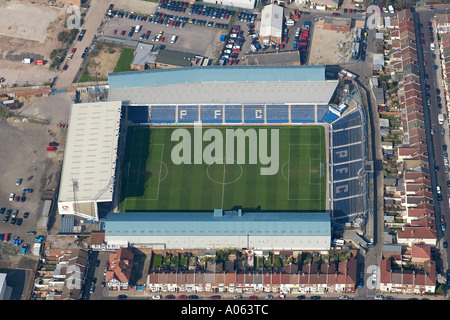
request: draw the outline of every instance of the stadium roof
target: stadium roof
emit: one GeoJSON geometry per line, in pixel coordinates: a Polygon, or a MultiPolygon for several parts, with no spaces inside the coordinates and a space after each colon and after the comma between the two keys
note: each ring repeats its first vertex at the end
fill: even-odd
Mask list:
{"type": "Polygon", "coordinates": [[[70,111],[70,119],[67,136],[61,178],[59,197],[59,202],[70,201],[112,201],[113,187],[121,113],[121,101],[115,102],[101,102],[73,104],[70,111]]]}
{"type": "Polygon", "coordinates": [[[122,213],[109,213],[106,219],[105,230],[105,235],[114,236],[123,236],[136,234],[140,236],[175,235],[221,235],[225,234],[232,235],[242,235],[241,231],[246,234],[250,232],[255,235],[270,236],[331,236],[330,216],[328,212],[316,212],[312,213],[302,212],[246,212],[241,215],[236,212],[225,212],[221,215],[216,212],[144,212],[122,213]]]}
{"type": "Polygon", "coordinates": [[[288,103],[327,104],[335,91],[338,81],[325,81],[325,66],[244,66],[242,67],[195,67],[109,74],[109,101],[123,101],[127,104],[142,104],[223,103],[288,103]]]}

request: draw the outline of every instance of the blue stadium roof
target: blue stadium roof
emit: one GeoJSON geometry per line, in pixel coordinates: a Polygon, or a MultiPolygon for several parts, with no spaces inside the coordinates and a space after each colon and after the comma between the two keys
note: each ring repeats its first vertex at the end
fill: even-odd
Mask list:
{"type": "Polygon", "coordinates": [[[241,235],[250,233],[256,236],[260,235],[265,236],[331,236],[331,230],[330,217],[328,212],[248,212],[240,214],[236,211],[226,211],[222,214],[220,209],[213,212],[145,212],[111,213],[107,215],[105,227],[105,234],[109,236],[140,236],[195,235],[199,236],[218,235],[241,235]]]}
{"type": "Polygon", "coordinates": [[[108,76],[110,89],[130,88],[167,85],[177,84],[192,83],[231,82],[279,82],[318,81],[325,81],[325,66],[244,66],[234,67],[212,66],[210,67],[192,67],[186,68],[164,69],[131,72],[111,73],[108,76]]]}

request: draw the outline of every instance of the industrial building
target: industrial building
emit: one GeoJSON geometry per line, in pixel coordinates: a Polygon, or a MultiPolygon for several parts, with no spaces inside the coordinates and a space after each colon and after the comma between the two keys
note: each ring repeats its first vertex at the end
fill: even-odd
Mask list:
{"type": "Polygon", "coordinates": [[[109,213],[106,221],[105,234],[105,240],[110,248],[129,247],[147,247],[155,249],[181,249],[230,248],[250,248],[266,250],[291,250],[295,249],[308,250],[329,250],[331,238],[331,227],[330,216],[328,212],[314,212],[310,213],[300,212],[257,212],[225,211],[217,209],[212,212],[170,212],[143,212],[109,213]]]}
{"type": "Polygon", "coordinates": [[[260,33],[260,41],[265,44],[275,43],[280,44],[282,40],[282,35],[284,19],[284,8],[277,5],[272,4],[264,7],[261,14],[260,33]]]}

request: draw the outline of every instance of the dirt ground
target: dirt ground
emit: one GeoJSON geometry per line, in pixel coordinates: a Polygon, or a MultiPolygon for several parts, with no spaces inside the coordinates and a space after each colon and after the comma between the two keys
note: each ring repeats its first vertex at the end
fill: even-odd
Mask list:
{"type": "Polygon", "coordinates": [[[120,47],[112,44],[104,43],[98,43],[96,50],[98,50],[91,55],[88,64],[85,68],[91,76],[95,76],[96,72],[99,79],[108,79],[108,73],[112,73],[120,57],[122,50],[120,47]]]}
{"type": "Polygon", "coordinates": [[[348,32],[327,30],[323,30],[323,20],[319,20],[318,22],[315,22],[314,27],[309,56],[309,64],[313,65],[320,64],[332,64],[349,62],[351,58],[352,33],[348,32]]]}
{"type": "Polygon", "coordinates": [[[15,84],[20,86],[25,85],[40,85],[51,81],[52,77],[57,74],[48,69],[48,64],[44,66],[27,65],[21,63],[22,59],[27,58],[48,60],[52,50],[59,48],[60,44],[57,39],[58,35],[64,28],[68,15],[66,11],[68,4],[60,0],[56,0],[53,6],[49,5],[47,0],[12,1],[0,0],[0,77],[5,78],[7,86],[11,86],[15,84]]]}

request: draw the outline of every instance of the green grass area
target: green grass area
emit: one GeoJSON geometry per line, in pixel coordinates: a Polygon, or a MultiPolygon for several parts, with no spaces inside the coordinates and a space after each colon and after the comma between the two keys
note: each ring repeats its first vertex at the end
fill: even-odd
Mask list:
{"type": "MultiPolygon", "coordinates": [[[[128,128],[127,140],[122,171],[121,201],[120,206],[121,211],[202,210],[243,208],[247,210],[302,211],[325,211],[326,200],[326,167],[325,130],[322,126],[268,127],[238,127],[246,132],[251,129],[259,133],[261,129],[267,129],[269,142],[271,135],[271,130],[279,130],[279,160],[278,171],[273,175],[261,175],[260,168],[267,168],[270,164],[262,164],[260,155],[255,164],[251,164],[248,149],[248,139],[246,139],[245,164],[205,164],[174,164],[171,156],[173,148],[179,145],[179,141],[172,141],[173,128],[140,126],[128,128]]],[[[213,128],[219,130],[224,138],[224,147],[222,159],[226,159],[225,136],[226,129],[239,129],[236,127],[213,128]]],[[[190,127],[183,127],[190,135],[194,139],[194,129],[190,127]]],[[[204,141],[202,150],[207,150],[212,142],[204,141]]],[[[194,162],[194,143],[192,143],[191,158],[194,162]]],[[[235,142],[235,161],[238,154],[238,144],[235,142]]],[[[269,155],[274,147],[269,143],[269,155]]],[[[202,128],[204,132],[212,127],[202,128]]]]}
{"type": "Polygon", "coordinates": [[[98,78],[91,76],[87,70],[85,69],[81,76],[79,80],[80,83],[83,82],[103,81],[107,81],[109,79],[102,78],[98,78]]]}
{"type": "Polygon", "coordinates": [[[134,55],[134,49],[128,48],[123,48],[119,59],[113,71],[115,74],[115,72],[119,72],[132,71],[132,70],[130,65],[133,59],[134,55]]]}

